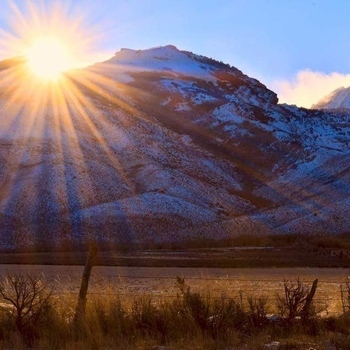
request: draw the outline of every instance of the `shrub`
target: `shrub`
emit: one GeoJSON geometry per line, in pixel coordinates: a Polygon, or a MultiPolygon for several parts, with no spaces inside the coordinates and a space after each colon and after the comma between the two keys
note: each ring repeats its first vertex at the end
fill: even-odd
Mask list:
{"type": "Polygon", "coordinates": [[[142,335],[160,337],[164,343],[166,338],[169,331],[169,318],[167,314],[169,314],[169,309],[166,305],[160,308],[155,306],[152,302],[152,299],[148,297],[144,297],[140,298],[134,299],[132,306],[131,315],[131,319],[136,331],[141,332],[142,335]]]}
{"type": "Polygon", "coordinates": [[[31,345],[36,337],[38,336],[40,327],[49,323],[52,316],[53,308],[55,302],[52,296],[53,292],[46,287],[42,281],[43,276],[36,276],[28,273],[24,275],[10,275],[0,278],[0,296],[10,305],[6,310],[7,317],[15,322],[16,327],[27,345],[31,345]]]}
{"type": "Polygon", "coordinates": [[[195,332],[196,328],[200,330],[203,335],[207,335],[216,339],[217,337],[225,338],[232,331],[238,329],[244,329],[246,324],[247,318],[242,305],[234,300],[229,298],[226,298],[224,294],[219,298],[212,298],[210,293],[203,294],[191,291],[190,287],[186,286],[185,282],[183,278],[177,277],[177,285],[181,292],[181,297],[175,302],[177,303],[176,308],[182,319],[188,327],[192,327],[192,332],[195,332]]]}
{"type": "Polygon", "coordinates": [[[262,296],[257,298],[250,295],[247,299],[249,308],[249,319],[253,327],[257,327],[258,328],[262,327],[267,324],[268,300],[267,296],[262,296]]]}
{"type": "Polygon", "coordinates": [[[316,291],[317,285],[318,280],[316,279],[313,283],[311,287],[300,281],[299,278],[294,281],[284,281],[284,294],[282,297],[279,293],[277,296],[278,303],[278,307],[282,316],[287,318],[289,321],[294,320],[298,316],[307,321],[310,317],[315,315],[315,310],[313,306],[313,298],[316,291]]]}

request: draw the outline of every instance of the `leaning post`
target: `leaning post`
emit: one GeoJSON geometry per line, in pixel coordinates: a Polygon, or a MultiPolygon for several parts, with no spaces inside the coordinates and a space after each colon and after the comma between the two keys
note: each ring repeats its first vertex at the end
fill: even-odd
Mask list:
{"type": "Polygon", "coordinates": [[[310,310],[314,296],[316,292],[318,281],[318,279],[315,279],[312,284],[310,291],[306,297],[304,305],[302,311],[301,309],[301,313],[302,319],[307,321],[309,319],[310,315],[310,310]]]}
{"type": "Polygon", "coordinates": [[[86,303],[86,299],[91,271],[95,263],[98,251],[98,247],[96,243],[91,243],[89,248],[89,252],[82,277],[78,300],[74,318],[74,323],[77,324],[80,322],[85,315],[86,303]]]}

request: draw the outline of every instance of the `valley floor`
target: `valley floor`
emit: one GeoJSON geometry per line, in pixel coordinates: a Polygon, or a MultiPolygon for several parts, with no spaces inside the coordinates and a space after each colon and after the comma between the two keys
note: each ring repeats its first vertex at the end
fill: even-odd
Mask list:
{"type": "MultiPolygon", "coordinates": [[[[341,247],[317,247],[309,249],[305,249],[298,247],[266,247],[259,246],[255,247],[205,248],[171,250],[173,249],[134,250],[125,252],[105,251],[99,252],[96,263],[96,265],[105,266],[120,266],[161,267],[210,267],[221,268],[288,267],[350,267],[350,249],[341,247]]],[[[0,263],[5,264],[73,265],[84,265],[86,260],[87,254],[80,251],[78,252],[51,252],[29,253],[0,253],[0,263]]]]}
{"type": "MultiPolygon", "coordinates": [[[[342,301],[341,286],[345,286],[348,281],[349,268],[210,268],[93,266],[88,292],[87,319],[81,334],[75,333],[70,321],[75,307],[84,268],[82,265],[37,265],[0,264],[0,276],[10,275],[15,276],[30,274],[43,276],[44,285],[54,290],[54,298],[60,301],[53,306],[61,311],[53,316],[54,328],[44,326],[35,348],[40,349],[83,349],[164,350],[264,350],[307,350],[311,349],[326,350],[349,349],[350,339],[349,329],[350,316],[342,301]],[[289,323],[280,316],[278,295],[283,298],[286,279],[295,284],[298,278],[304,287],[309,288],[317,277],[318,285],[313,304],[318,317],[307,320],[306,325],[297,318],[289,323]],[[216,326],[214,321],[219,309],[225,316],[220,322],[229,321],[229,326],[225,323],[216,326]],[[252,309],[249,303],[250,297],[254,305],[261,305],[263,314],[257,309],[252,309]],[[182,325],[185,319],[187,323],[185,329],[180,329],[178,325],[182,325]],[[203,310],[207,310],[204,319],[200,318],[203,310]],[[228,314],[232,319],[226,320],[228,314]]],[[[0,348],[27,349],[26,345],[19,345],[22,339],[3,333],[4,340],[0,339],[0,348]]],[[[6,323],[4,309],[0,308],[0,327],[6,323]]]]}
{"type": "MultiPolygon", "coordinates": [[[[153,267],[129,267],[95,266],[92,270],[89,288],[89,294],[96,296],[107,296],[129,298],[149,296],[156,300],[171,300],[176,298],[178,294],[176,283],[177,277],[184,278],[194,292],[209,293],[213,299],[220,299],[223,295],[229,299],[240,299],[242,294],[256,298],[267,297],[272,306],[271,313],[275,312],[274,307],[277,302],[277,294],[283,295],[284,291],[284,281],[289,280],[293,282],[299,279],[309,286],[316,277],[319,281],[314,303],[323,315],[340,315],[343,311],[341,289],[345,287],[350,272],[348,268],[217,268],[192,268],[170,267],[157,268],[153,267]]],[[[78,295],[84,266],[50,265],[0,265],[0,275],[15,274],[24,274],[28,272],[34,275],[43,275],[46,283],[52,287],[57,295],[78,295]]]]}

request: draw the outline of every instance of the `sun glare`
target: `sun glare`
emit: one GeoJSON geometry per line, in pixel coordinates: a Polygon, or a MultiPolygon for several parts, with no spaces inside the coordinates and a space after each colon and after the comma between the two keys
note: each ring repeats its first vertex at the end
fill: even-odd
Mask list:
{"type": "MultiPolygon", "coordinates": [[[[6,63],[0,61],[0,138],[5,135],[6,140],[14,140],[13,145],[16,158],[9,160],[9,167],[15,173],[27,164],[39,164],[43,161],[53,163],[48,170],[33,173],[39,182],[51,181],[51,174],[57,174],[59,180],[64,179],[58,188],[54,182],[49,193],[45,193],[42,203],[36,196],[42,196],[42,190],[37,186],[30,190],[30,201],[47,206],[50,211],[55,207],[65,218],[65,208],[84,208],[86,203],[96,204],[93,198],[96,188],[87,158],[92,154],[85,140],[89,139],[96,144],[96,155],[101,156],[132,188],[133,185],[126,174],[115,150],[109,143],[106,137],[111,131],[111,118],[118,111],[118,121],[127,129],[132,122],[128,115],[136,117],[139,113],[136,107],[130,104],[122,97],[129,86],[97,69],[99,65],[85,69],[75,69],[86,67],[97,61],[97,57],[107,59],[95,50],[103,44],[104,33],[103,22],[89,24],[84,14],[86,2],[79,2],[83,7],[75,7],[75,1],[8,0],[11,5],[11,14],[8,18],[8,30],[0,29],[0,55],[6,52],[8,59],[6,63]],[[80,202],[85,194],[89,197],[88,201],[80,202]],[[125,110],[125,114],[119,114],[119,110],[125,110]],[[23,4],[18,7],[15,2],[23,4]],[[111,109],[110,113],[104,109],[111,109]]],[[[83,232],[81,236],[89,240],[90,230],[85,231],[85,222],[80,221],[80,216],[78,221],[74,218],[57,237],[57,242],[75,241],[76,237],[75,227],[83,232]]],[[[17,198],[18,193],[17,181],[13,180],[4,191],[8,198],[17,198]]],[[[112,64],[109,68],[118,71],[125,68],[112,64]]],[[[33,220],[42,219],[40,206],[38,216],[33,216],[33,220]]],[[[1,204],[7,212],[7,199],[4,199],[1,204]]],[[[121,131],[120,135],[121,141],[129,137],[121,131]]],[[[20,234],[18,242],[23,239],[20,234]]],[[[9,200],[11,207],[13,202],[9,200]]]]}
{"type": "Polygon", "coordinates": [[[63,72],[75,68],[76,63],[70,52],[69,45],[53,37],[44,37],[36,39],[32,45],[28,49],[25,54],[29,68],[36,75],[40,78],[46,80],[57,80],[63,72]]]}
{"type": "Polygon", "coordinates": [[[82,68],[95,62],[96,50],[96,38],[100,39],[103,32],[101,22],[97,25],[88,25],[82,9],[71,4],[57,0],[53,0],[49,2],[39,2],[32,0],[27,0],[26,5],[19,7],[14,0],[9,0],[11,11],[8,17],[8,30],[0,29],[0,53],[4,58],[23,57],[27,62],[27,71],[22,73],[30,73],[29,78],[39,78],[43,81],[47,80],[54,81],[61,77],[63,72],[77,68],[82,68]]]}

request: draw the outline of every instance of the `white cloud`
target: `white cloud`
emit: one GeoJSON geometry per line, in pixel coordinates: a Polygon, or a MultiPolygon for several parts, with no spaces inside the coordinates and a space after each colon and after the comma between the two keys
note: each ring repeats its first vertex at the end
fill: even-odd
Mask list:
{"type": "Polygon", "coordinates": [[[298,106],[309,108],[314,104],[318,102],[327,95],[338,88],[350,86],[350,74],[343,75],[335,72],[330,74],[326,74],[321,72],[316,72],[309,70],[302,70],[296,74],[296,76],[291,80],[279,80],[274,82],[272,87],[277,93],[279,98],[279,102],[282,103],[294,104],[298,106]]]}

